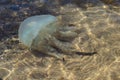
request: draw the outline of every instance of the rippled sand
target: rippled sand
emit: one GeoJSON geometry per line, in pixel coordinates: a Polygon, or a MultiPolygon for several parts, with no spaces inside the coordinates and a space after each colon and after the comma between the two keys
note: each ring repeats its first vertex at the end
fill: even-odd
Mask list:
{"type": "Polygon", "coordinates": [[[10,39],[6,39],[6,41],[5,42],[0,44],[0,46],[6,45],[4,46],[6,47],[7,46],[12,48],[8,50],[4,50],[4,54],[0,56],[0,78],[4,80],[120,80],[120,11],[114,11],[109,9],[105,6],[91,7],[85,10],[78,7],[74,5],[67,5],[62,7],[57,11],[62,14],[61,16],[65,25],[75,25],[75,26],[80,28],[81,33],[80,31],[79,37],[78,37],[73,41],[75,44],[77,49],[78,49],[82,52],[93,52],[93,51],[97,52],[97,54],[91,55],[75,55],[77,54],[71,55],[64,55],[65,57],[65,61],[61,61],[54,58],[53,57],[45,56],[38,54],[38,52],[31,52],[20,43],[19,43],[18,39],[14,36],[10,39]]]}

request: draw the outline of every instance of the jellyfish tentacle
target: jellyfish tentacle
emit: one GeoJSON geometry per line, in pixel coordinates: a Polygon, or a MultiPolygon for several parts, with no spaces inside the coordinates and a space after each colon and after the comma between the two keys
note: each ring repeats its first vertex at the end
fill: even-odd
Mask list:
{"type": "Polygon", "coordinates": [[[78,32],[80,29],[80,27],[72,26],[65,26],[67,27],[63,27],[59,28],[59,31],[65,31],[78,32]]]}
{"type": "Polygon", "coordinates": [[[58,59],[63,59],[63,55],[59,53],[56,49],[49,45],[48,45],[46,54],[47,54],[58,59]]]}
{"type": "Polygon", "coordinates": [[[48,52],[47,54],[58,59],[62,60],[64,58],[63,55],[57,52],[48,52]]]}
{"type": "Polygon", "coordinates": [[[49,38],[49,43],[47,43],[53,47],[57,47],[56,48],[60,49],[60,51],[62,51],[64,53],[68,53],[68,54],[75,51],[75,49],[73,45],[71,43],[67,42],[62,42],[58,40],[54,37],[50,37],[52,38],[49,38]]]}
{"type": "Polygon", "coordinates": [[[69,31],[67,31],[63,32],[65,31],[60,31],[56,33],[55,36],[57,39],[65,41],[71,41],[79,35],[75,32],[69,31]]]}

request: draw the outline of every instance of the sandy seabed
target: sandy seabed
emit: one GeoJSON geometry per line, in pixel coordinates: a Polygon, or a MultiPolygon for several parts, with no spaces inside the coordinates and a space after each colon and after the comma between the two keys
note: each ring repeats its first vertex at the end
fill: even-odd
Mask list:
{"type": "MultiPolygon", "coordinates": [[[[65,61],[58,60],[55,58],[41,55],[39,52],[33,53],[35,52],[30,52],[23,44],[19,42],[18,38],[16,33],[12,33],[9,29],[7,32],[3,32],[2,34],[10,35],[11,36],[6,36],[1,39],[0,46],[1,53],[0,58],[0,76],[1,80],[120,80],[120,8],[118,7],[113,10],[107,6],[106,5],[100,6],[90,7],[86,9],[83,9],[75,5],[67,4],[69,5],[64,5],[59,8],[58,7],[53,10],[54,13],[55,9],[55,13],[52,14],[54,15],[62,14],[64,15],[58,15],[61,16],[65,25],[69,24],[73,24],[78,27],[79,27],[81,31],[79,35],[74,41],[77,49],[78,49],[82,52],[92,52],[96,50],[97,54],[91,55],[79,55],[75,54],[71,55],[64,55],[65,59],[65,61]]],[[[41,14],[39,11],[43,10],[35,7],[35,9],[38,9],[38,12],[36,10],[36,14],[41,14]]],[[[17,22],[18,23],[23,20],[21,19],[15,18],[17,22]]],[[[25,16],[23,17],[27,17],[35,14],[27,15],[25,12],[25,16]]],[[[18,30],[19,25],[20,24],[15,24],[15,25],[18,30]]],[[[16,28],[14,30],[17,32],[16,28]]],[[[26,7],[25,10],[27,10],[26,7]]],[[[3,30],[5,29],[4,27],[3,30]]]]}

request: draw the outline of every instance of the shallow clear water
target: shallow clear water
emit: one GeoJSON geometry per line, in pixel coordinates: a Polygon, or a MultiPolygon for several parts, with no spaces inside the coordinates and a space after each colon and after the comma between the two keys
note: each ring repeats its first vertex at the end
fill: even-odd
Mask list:
{"type": "Polygon", "coordinates": [[[20,43],[14,43],[18,41],[18,39],[13,36],[11,39],[7,39],[3,44],[1,43],[0,45],[10,45],[14,46],[10,49],[4,50],[4,54],[0,57],[0,77],[4,80],[120,80],[120,10],[119,6],[117,10],[118,11],[115,11],[108,8],[110,7],[104,6],[106,5],[100,6],[90,7],[86,9],[83,9],[75,5],[65,5],[60,8],[56,8],[54,12],[59,13],[62,18],[63,22],[64,25],[68,25],[70,24],[75,25],[75,26],[80,28],[80,33],[78,37],[73,41],[76,46],[76,48],[80,50],[82,52],[97,52],[97,54],[93,55],[86,55],[88,56],[79,55],[73,54],[75,55],[64,55],[65,59],[65,61],[61,61],[51,57],[39,55],[38,54],[36,55],[31,52],[20,43]]]}

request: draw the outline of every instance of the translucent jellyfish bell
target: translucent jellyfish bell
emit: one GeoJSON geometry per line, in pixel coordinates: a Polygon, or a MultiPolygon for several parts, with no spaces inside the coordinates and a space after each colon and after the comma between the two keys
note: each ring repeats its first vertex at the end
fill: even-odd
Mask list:
{"type": "Polygon", "coordinates": [[[26,19],[22,22],[19,28],[18,32],[19,40],[25,45],[29,47],[31,46],[32,42],[36,36],[37,36],[39,32],[43,30],[45,28],[50,26],[48,25],[56,21],[58,19],[54,16],[50,15],[36,15],[38,16],[33,16],[26,19]]]}

